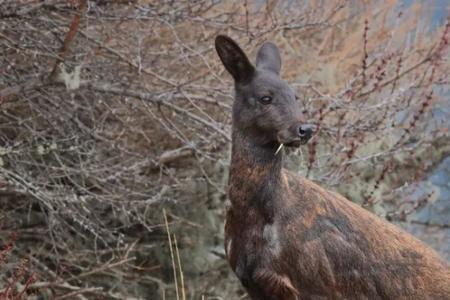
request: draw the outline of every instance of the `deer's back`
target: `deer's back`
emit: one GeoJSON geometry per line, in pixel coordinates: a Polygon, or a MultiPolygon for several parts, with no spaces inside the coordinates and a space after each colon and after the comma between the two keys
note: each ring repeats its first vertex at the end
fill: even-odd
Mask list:
{"type": "Polygon", "coordinates": [[[253,299],[426,299],[450,299],[450,270],[447,264],[431,249],[404,231],[370,213],[341,196],[325,190],[308,180],[283,170],[284,192],[273,204],[275,213],[269,224],[258,211],[251,212],[250,217],[240,218],[239,212],[229,211],[227,218],[226,238],[230,263],[233,269],[247,288],[253,299]]]}

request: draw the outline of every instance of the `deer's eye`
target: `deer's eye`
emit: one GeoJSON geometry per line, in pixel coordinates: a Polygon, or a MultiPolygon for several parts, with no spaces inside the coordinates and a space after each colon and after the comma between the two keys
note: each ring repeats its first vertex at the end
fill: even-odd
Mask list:
{"type": "Polygon", "coordinates": [[[260,98],[259,101],[261,103],[265,105],[270,104],[272,101],[272,97],[268,96],[264,96],[260,98]]]}

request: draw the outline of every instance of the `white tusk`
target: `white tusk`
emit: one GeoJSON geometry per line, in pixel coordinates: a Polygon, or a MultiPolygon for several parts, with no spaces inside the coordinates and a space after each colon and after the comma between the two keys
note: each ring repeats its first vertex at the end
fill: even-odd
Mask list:
{"type": "Polygon", "coordinates": [[[276,151],[274,155],[276,156],[281,149],[283,148],[284,144],[280,144],[280,145],[276,151]]]}

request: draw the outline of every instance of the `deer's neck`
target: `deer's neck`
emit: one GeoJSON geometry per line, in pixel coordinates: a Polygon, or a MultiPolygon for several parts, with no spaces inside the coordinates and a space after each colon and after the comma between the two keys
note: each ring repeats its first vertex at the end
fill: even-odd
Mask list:
{"type": "Polygon", "coordinates": [[[275,155],[278,145],[277,143],[261,146],[237,132],[233,132],[232,139],[232,153],[229,182],[229,196],[232,206],[240,210],[245,211],[250,208],[255,208],[267,215],[270,218],[274,204],[281,195],[282,152],[275,155]]]}

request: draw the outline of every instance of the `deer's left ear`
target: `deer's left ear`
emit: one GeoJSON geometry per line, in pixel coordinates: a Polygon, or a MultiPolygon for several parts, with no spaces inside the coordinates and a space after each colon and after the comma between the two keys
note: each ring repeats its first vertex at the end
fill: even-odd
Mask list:
{"type": "Polygon", "coordinates": [[[262,68],[273,72],[280,75],[281,65],[281,59],[280,54],[278,48],[274,43],[266,42],[260,49],[257,54],[256,65],[258,68],[262,68]]]}
{"type": "Polygon", "coordinates": [[[228,71],[233,77],[237,83],[242,84],[249,82],[252,78],[254,74],[254,68],[243,51],[238,45],[235,41],[228,37],[223,35],[218,35],[215,40],[215,44],[216,50],[223,64],[228,71]]]}

